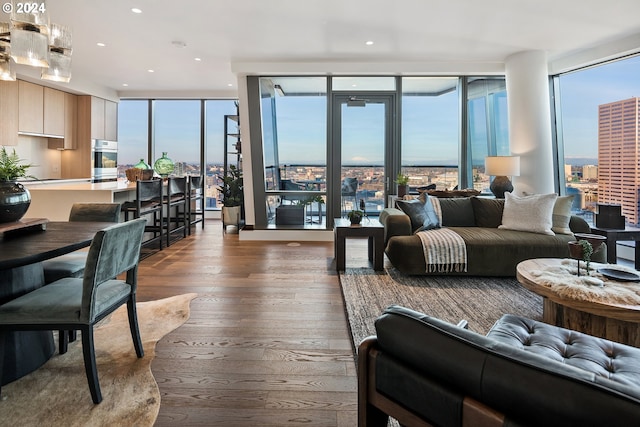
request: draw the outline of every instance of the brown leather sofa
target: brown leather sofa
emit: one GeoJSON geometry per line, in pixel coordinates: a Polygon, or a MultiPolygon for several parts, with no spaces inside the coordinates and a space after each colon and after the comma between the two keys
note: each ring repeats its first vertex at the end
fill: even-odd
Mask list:
{"type": "Polygon", "coordinates": [[[504,315],[485,336],[402,307],[390,306],[376,321],[376,336],[365,339],[359,346],[358,363],[358,405],[359,427],[386,426],[389,415],[405,426],[484,426],[581,426],[631,426],[640,424],[640,349],[513,315],[504,315]]]}

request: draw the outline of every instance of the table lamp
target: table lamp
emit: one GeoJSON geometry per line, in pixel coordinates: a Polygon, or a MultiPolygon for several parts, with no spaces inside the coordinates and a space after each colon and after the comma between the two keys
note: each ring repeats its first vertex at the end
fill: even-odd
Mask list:
{"type": "Polygon", "coordinates": [[[489,156],[485,158],[485,174],[495,176],[494,180],[491,182],[490,189],[492,191],[496,198],[504,198],[504,192],[513,192],[513,186],[508,176],[520,176],[520,156],[489,156]]]}

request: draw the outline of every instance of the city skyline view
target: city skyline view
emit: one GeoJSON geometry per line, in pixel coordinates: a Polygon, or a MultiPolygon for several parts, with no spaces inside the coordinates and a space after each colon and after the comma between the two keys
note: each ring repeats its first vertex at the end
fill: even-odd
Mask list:
{"type": "MultiPolygon", "coordinates": [[[[558,140],[570,172],[566,176],[567,191],[580,193],[579,209],[593,210],[597,200],[597,179],[583,177],[581,166],[598,164],[598,106],[640,96],[640,57],[632,57],[557,76],[556,83],[557,115],[559,119],[558,140]]],[[[413,168],[411,172],[414,187],[433,182],[443,189],[457,185],[459,141],[458,94],[455,89],[437,96],[402,96],[402,164],[405,169],[412,165],[427,166],[450,165],[450,171],[441,177],[429,168],[413,168]],[[455,170],[455,182],[451,178],[451,170],[455,170]]],[[[276,97],[278,163],[274,168],[283,170],[291,167],[288,178],[301,183],[310,180],[326,181],[327,145],[327,95],[316,94],[320,96],[294,96],[276,97]],[[295,171],[295,164],[302,167],[295,171]]],[[[384,110],[380,104],[373,103],[365,108],[342,107],[342,119],[347,125],[342,128],[342,167],[361,170],[360,166],[372,166],[371,170],[359,177],[365,199],[382,199],[384,170],[377,168],[384,164],[384,110]]],[[[199,174],[199,100],[153,100],[158,109],[153,119],[154,157],[159,157],[165,150],[176,163],[185,163],[185,170],[199,174]]],[[[143,158],[152,164],[155,159],[147,159],[147,102],[124,100],[121,104],[119,165],[133,165],[143,158]]],[[[222,173],[221,166],[224,161],[224,114],[235,114],[234,100],[208,100],[206,112],[206,174],[214,177],[222,173]]],[[[484,113],[474,117],[474,101],[470,99],[470,126],[474,171],[474,187],[482,191],[487,191],[489,181],[483,171],[488,128],[484,128],[484,113]]],[[[508,154],[508,136],[506,106],[508,99],[504,97],[498,122],[492,124],[499,155],[508,154]]],[[[209,182],[211,188],[216,187],[214,179],[209,182]]]]}

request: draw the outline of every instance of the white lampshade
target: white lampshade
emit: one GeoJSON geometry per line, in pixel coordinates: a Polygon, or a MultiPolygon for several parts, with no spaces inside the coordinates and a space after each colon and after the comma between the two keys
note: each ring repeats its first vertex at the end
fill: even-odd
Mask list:
{"type": "Polygon", "coordinates": [[[495,176],[520,176],[520,156],[489,156],[485,158],[485,174],[495,176]]]}

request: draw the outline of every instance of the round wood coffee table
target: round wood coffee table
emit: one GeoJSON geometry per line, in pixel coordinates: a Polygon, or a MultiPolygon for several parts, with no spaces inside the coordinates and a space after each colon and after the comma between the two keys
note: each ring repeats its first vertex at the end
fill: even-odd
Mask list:
{"type": "MultiPolygon", "coordinates": [[[[534,259],[523,261],[517,265],[517,279],[527,289],[543,297],[543,321],[550,324],[604,338],[633,346],[640,347],[640,305],[621,305],[580,300],[558,295],[553,289],[540,283],[539,278],[530,273],[536,270],[543,270],[553,266],[559,266],[562,260],[549,258],[550,259],[534,259]]],[[[640,286],[635,283],[631,286],[640,286]]]]}

